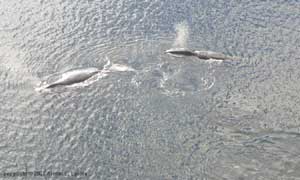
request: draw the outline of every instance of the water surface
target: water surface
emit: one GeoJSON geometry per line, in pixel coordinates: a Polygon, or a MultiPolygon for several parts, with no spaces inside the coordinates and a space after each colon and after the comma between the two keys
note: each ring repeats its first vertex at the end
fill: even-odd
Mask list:
{"type": "MultiPolygon", "coordinates": [[[[39,171],[76,172],[87,172],[87,177],[78,177],[84,179],[295,179],[299,178],[299,150],[300,146],[299,117],[299,69],[300,24],[299,3],[295,1],[243,1],[191,0],[185,1],[173,0],[155,1],[105,0],[73,1],[67,0],[41,1],[28,1],[13,0],[0,2],[0,129],[0,172],[39,171]],[[52,92],[40,93],[33,90],[42,78],[55,73],[78,67],[103,67],[107,57],[114,63],[125,64],[136,69],[137,73],[114,73],[87,86],[72,88],[60,88],[52,92]],[[182,46],[198,50],[210,50],[241,57],[240,62],[204,62],[194,58],[175,58],[163,53],[166,49],[182,46]]],[[[71,177],[58,176],[47,179],[66,179],[71,177]]]]}

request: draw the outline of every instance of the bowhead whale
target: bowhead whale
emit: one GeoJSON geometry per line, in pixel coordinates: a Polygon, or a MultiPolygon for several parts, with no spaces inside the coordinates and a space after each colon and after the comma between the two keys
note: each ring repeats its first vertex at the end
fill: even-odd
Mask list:
{"type": "Polygon", "coordinates": [[[104,76],[111,72],[119,72],[130,71],[134,71],[136,70],[128,66],[120,64],[117,64],[111,63],[109,59],[105,65],[104,65],[103,69],[99,69],[95,67],[83,68],[72,69],[64,72],[60,74],[58,78],[53,82],[47,83],[41,87],[36,89],[39,89],[37,90],[52,88],[59,86],[71,85],[73,84],[82,82],[90,78],[95,75],[95,74],[100,73],[104,76]]]}
{"type": "Polygon", "coordinates": [[[82,82],[88,79],[94,75],[100,72],[99,68],[91,67],[89,68],[81,68],[69,70],[61,74],[61,77],[57,80],[45,86],[44,88],[51,88],[63,85],[69,85],[77,83],[82,82]]]}
{"type": "Polygon", "coordinates": [[[172,55],[179,56],[177,55],[190,56],[195,56],[195,53],[193,51],[183,48],[171,48],[173,49],[166,50],[165,53],[172,55]]]}
{"type": "Polygon", "coordinates": [[[226,55],[222,53],[210,51],[197,51],[191,50],[184,48],[171,48],[173,49],[166,50],[165,53],[175,56],[194,56],[199,58],[200,59],[209,60],[207,59],[225,60],[235,60],[239,59],[239,58],[226,55]]]}

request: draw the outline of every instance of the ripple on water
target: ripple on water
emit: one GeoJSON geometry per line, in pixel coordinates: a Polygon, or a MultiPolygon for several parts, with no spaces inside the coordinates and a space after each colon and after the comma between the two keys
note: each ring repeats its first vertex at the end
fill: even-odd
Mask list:
{"type": "Polygon", "coordinates": [[[134,179],[138,177],[154,179],[193,179],[197,178],[210,179],[266,179],[287,178],[294,179],[298,177],[299,124],[298,120],[299,92],[299,31],[298,3],[289,1],[266,1],[262,2],[246,1],[172,1],[114,1],[109,0],[69,1],[61,0],[32,2],[16,0],[2,2],[0,17],[0,78],[1,82],[0,109],[0,151],[1,169],[9,171],[38,170],[57,170],[70,171],[79,170],[88,171],[89,179],[134,179]],[[84,87],[61,89],[48,93],[36,93],[34,87],[41,77],[73,68],[91,66],[102,67],[106,61],[106,55],[112,62],[128,65],[138,70],[136,74],[115,73],[84,87]],[[193,49],[205,49],[242,57],[242,61],[238,63],[209,63],[190,58],[175,59],[163,54],[163,51],[172,47],[176,38],[176,23],[187,22],[189,38],[185,43],[193,49]]]}

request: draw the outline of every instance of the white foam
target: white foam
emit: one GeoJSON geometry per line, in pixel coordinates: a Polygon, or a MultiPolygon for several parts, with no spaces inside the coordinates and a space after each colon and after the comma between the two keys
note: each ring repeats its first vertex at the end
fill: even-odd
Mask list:
{"type": "Polygon", "coordinates": [[[202,83],[203,81],[204,90],[208,90],[212,88],[214,86],[216,79],[214,76],[212,82],[208,82],[210,81],[207,79],[201,78],[202,83]]]}
{"type": "Polygon", "coordinates": [[[112,64],[110,68],[108,69],[111,71],[118,71],[122,72],[127,71],[134,71],[136,70],[128,66],[120,64],[112,64]]]}
{"type": "Polygon", "coordinates": [[[220,64],[225,60],[213,59],[209,59],[204,62],[206,62],[210,64],[215,63],[216,64],[220,64]]]}
{"type": "Polygon", "coordinates": [[[178,23],[175,27],[176,33],[176,37],[175,41],[173,45],[175,47],[187,47],[187,43],[189,36],[189,27],[187,23],[188,22],[182,21],[184,22],[178,23]]]}

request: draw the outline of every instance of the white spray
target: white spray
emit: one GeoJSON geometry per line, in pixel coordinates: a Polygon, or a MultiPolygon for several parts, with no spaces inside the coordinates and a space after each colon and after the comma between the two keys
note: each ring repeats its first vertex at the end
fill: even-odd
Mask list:
{"type": "Polygon", "coordinates": [[[184,22],[179,23],[176,25],[175,26],[176,33],[176,37],[175,41],[173,45],[173,47],[180,47],[185,48],[187,47],[187,43],[189,36],[189,27],[186,21],[182,21],[184,22]]]}

